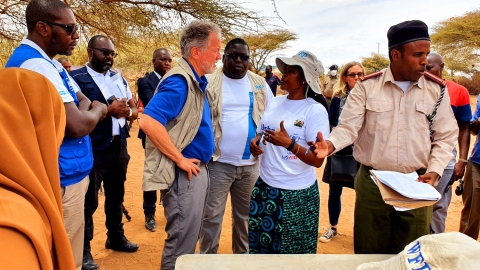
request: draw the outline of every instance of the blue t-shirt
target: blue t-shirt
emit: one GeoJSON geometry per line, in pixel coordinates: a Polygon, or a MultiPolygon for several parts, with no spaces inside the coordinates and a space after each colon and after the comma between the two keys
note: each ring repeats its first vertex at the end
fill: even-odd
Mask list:
{"type": "MultiPolygon", "coordinates": [[[[157,92],[150,101],[143,113],[153,118],[165,126],[170,121],[177,117],[185,104],[188,91],[188,85],[186,79],[181,75],[172,75],[163,81],[159,86],[157,92]]],[[[187,158],[194,158],[198,159],[202,162],[209,162],[214,152],[214,142],[213,129],[211,117],[210,106],[205,94],[203,113],[199,129],[192,142],[182,151],[182,155],[187,158]]],[[[190,66],[199,84],[200,88],[204,93],[208,83],[205,76],[199,77],[193,68],[190,66]]]]}
{"type": "MultiPolygon", "coordinates": [[[[477,138],[469,160],[477,164],[480,164],[480,143],[478,135],[477,134],[477,138]]],[[[477,99],[477,103],[475,111],[472,117],[471,122],[472,122],[480,118],[480,95],[477,99]]]]}

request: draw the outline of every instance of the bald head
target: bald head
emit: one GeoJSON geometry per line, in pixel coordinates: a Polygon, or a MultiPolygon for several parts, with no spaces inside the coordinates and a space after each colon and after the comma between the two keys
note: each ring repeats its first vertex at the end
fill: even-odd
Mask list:
{"type": "Polygon", "coordinates": [[[103,35],[95,35],[89,40],[88,45],[89,48],[93,48],[97,46],[98,44],[99,43],[106,40],[109,40],[109,38],[103,35]]]}
{"type": "Polygon", "coordinates": [[[172,67],[172,58],[169,52],[166,48],[161,48],[154,51],[153,56],[152,62],[154,66],[154,71],[163,77],[172,67]]]}
{"type": "Polygon", "coordinates": [[[442,78],[442,74],[444,66],[443,57],[436,53],[430,53],[427,57],[427,59],[428,63],[426,67],[427,71],[436,76],[440,78],[442,78]]]}
{"type": "Polygon", "coordinates": [[[63,57],[59,58],[56,60],[61,63],[64,68],[65,68],[67,72],[70,72],[71,70],[71,64],[67,58],[63,57]]]}

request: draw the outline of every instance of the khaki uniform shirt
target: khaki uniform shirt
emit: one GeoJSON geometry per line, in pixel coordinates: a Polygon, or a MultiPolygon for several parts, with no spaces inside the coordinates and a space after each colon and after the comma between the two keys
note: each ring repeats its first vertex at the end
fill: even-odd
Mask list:
{"type": "Polygon", "coordinates": [[[333,96],[333,87],[338,80],[338,77],[335,77],[327,76],[326,80],[325,78],[325,83],[323,89],[323,94],[326,98],[331,99],[333,96]]]}
{"type": "Polygon", "coordinates": [[[391,71],[388,67],[382,71],[382,75],[357,83],[351,92],[340,117],[340,125],[335,128],[328,139],[336,148],[335,152],[355,142],[354,156],[357,161],[378,170],[387,170],[405,173],[410,173],[423,167],[429,172],[435,172],[441,176],[444,169],[453,156],[452,151],[458,136],[458,127],[451,108],[447,89],[433,123],[434,139],[432,143],[429,134],[429,124],[425,114],[432,114],[441,92],[440,85],[422,76],[417,82],[412,82],[405,93],[396,85],[391,71]]]}

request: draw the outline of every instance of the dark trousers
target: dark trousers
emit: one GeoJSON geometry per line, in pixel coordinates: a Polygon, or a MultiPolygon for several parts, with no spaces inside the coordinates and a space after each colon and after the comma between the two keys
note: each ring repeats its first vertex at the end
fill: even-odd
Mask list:
{"type": "Polygon", "coordinates": [[[407,244],[422,236],[429,234],[433,210],[432,206],[424,207],[407,211],[396,211],[393,206],[386,204],[382,198],[378,187],[370,177],[369,167],[361,165],[355,177],[355,186],[356,196],[354,216],[354,250],[356,254],[396,254],[402,251],[407,244]]]}
{"type": "Polygon", "coordinates": [[[105,197],[105,203],[104,208],[106,219],[107,236],[111,241],[115,241],[124,235],[122,219],[122,206],[124,199],[124,183],[126,179],[127,168],[130,157],[126,148],[121,146],[120,138],[117,135],[108,148],[101,151],[94,151],[94,165],[90,175],[90,182],[85,199],[85,225],[84,252],[90,252],[90,242],[93,238],[94,231],[93,220],[93,216],[98,206],[98,193],[103,180],[103,185],[105,197]]]}
{"type": "Polygon", "coordinates": [[[145,216],[150,215],[154,215],[156,210],[157,195],[157,191],[155,190],[151,191],[144,191],[143,194],[143,207],[145,216]]]}
{"type": "Polygon", "coordinates": [[[328,209],[330,225],[334,226],[338,225],[340,213],[341,213],[341,197],[343,189],[343,185],[335,183],[331,183],[330,182],[329,187],[328,209]]]}
{"type": "MultiPolygon", "coordinates": [[[[144,191],[143,194],[143,207],[145,216],[150,215],[155,215],[157,198],[157,191],[155,190],[153,191],[144,191]]],[[[142,141],[142,146],[144,150],[145,148],[146,135],[141,139],[142,141]]]]}

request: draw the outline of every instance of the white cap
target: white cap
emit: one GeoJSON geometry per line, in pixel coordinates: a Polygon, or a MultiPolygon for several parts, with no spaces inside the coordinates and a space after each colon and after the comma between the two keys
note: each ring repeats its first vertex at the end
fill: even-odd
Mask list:
{"type": "Polygon", "coordinates": [[[302,69],[306,80],[311,89],[318,94],[321,94],[320,83],[319,78],[321,74],[323,74],[324,70],[323,66],[320,60],[313,54],[307,51],[302,50],[291,58],[287,57],[280,57],[276,58],[276,64],[281,73],[285,73],[286,67],[287,65],[292,66],[300,66],[302,69]]]}
{"type": "Polygon", "coordinates": [[[453,269],[469,270],[480,269],[480,243],[462,233],[456,232],[436,234],[424,235],[406,246],[405,249],[396,256],[385,261],[368,263],[363,264],[357,267],[356,270],[399,270],[422,269],[444,269],[455,270],[453,269]]]}

